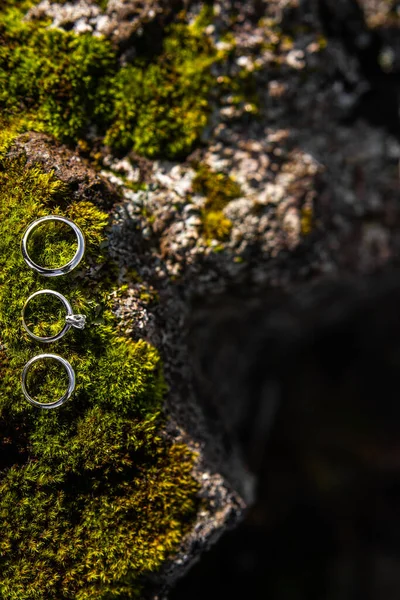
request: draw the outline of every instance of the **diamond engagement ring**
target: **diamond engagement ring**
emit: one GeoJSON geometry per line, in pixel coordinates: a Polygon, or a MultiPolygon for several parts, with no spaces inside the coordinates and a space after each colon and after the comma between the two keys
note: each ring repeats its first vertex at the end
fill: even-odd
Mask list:
{"type": "Polygon", "coordinates": [[[21,249],[22,255],[27,265],[42,275],[48,277],[53,277],[63,275],[73,270],[80,262],[84,256],[85,248],[85,240],[82,232],[76,224],[67,218],[57,215],[50,215],[38,219],[29,225],[23,236],[21,244],[21,249]],[[35,263],[29,256],[27,248],[29,236],[36,227],[48,221],[58,221],[66,224],[72,228],[77,238],[78,246],[75,255],[67,264],[57,268],[52,269],[43,267],[35,263]]]}
{"type": "Polygon", "coordinates": [[[34,339],[39,342],[48,343],[56,341],[63,337],[71,327],[82,329],[85,327],[86,317],[80,314],[74,314],[71,306],[67,299],[60,293],[53,290],[45,289],[36,292],[28,298],[22,310],[22,324],[27,333],[34,339]],[[46,294],[54,296],[60,300],[64,306],[66,310],[65,324],[62,330],[58,333],[52,336],[42,337],[35,335],[28,327],[25,320],[25,312],[30,301],[37,296],[41,295],[46,294]]]}

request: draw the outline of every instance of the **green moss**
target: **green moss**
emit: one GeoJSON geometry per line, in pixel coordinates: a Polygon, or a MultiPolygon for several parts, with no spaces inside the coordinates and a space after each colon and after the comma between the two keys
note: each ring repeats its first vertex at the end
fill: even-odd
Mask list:
{"type": "Polygon", "coordinates": [[[132,148],[137,152],[151,157],[160,156],[171,158],[184,156],[190,151],[207,123],[209,111],[208,101],[211,88],[214,82],[209,69],[216,59],[216,53],[206,37],[187,26],[182,24],[176,24],[168,29],[161,55],[155,59],[138,59],[133,64],[121,69],[115,79],[115,99],[112,118],[113,122],[106,135],[105,142],[118,150],[125,150],[132,148]]]}
{"type": "Polygon", "coordinates": [[[304,206],[301,210],[301,232],[303,236],[308,236],[312,232],[314,224],[314,212],[312,206],[304,206]]]}
{"type": "Polygon", "coordinates": [[[206,165],[197,166],[197,174],[193,182],[193,191],[207,198],[201,215],[202,225],[202,232],[205,239],[210,241],[215,239],[222,241],[226,240],[229,236],[232,226],[231,221],[224,216],[223,210],[231,200],[235,199],[241,196],[241,188],[232,178],[221,172],[215,172],[206,165]]]}
{"type": "Polygon", "coordinates": [[[256,77],[257,73],[260,67],[254,67],[253,72],[244,68],[240,70],[235,79],[229,78],[225,84],[229,92],[232,105],[244,111],[248,116],[250,118],[258,117],[260,115],[261,105],[256,77]]]}
{"type": "Polygon", "coordinates": [[[196,176],[193,181],[193,191],[198,194],[206,196],[207,200],[206,204],[206,208],[214,211],[221,210],[232,200],[241,196],[241,189],[240,185],[227,175],[221,172],[215,172],[206,165],[198,165],[196,171],[196,176]]]}
{"type": "MultiPolygon", "coordinates": [[[[23,159],[0,160],[0,472],[0,597],[6,600],[92,600],[141,597],[141,576],[158,568],[190,527],[197,508],[197,485],[190,475],[194,458],[185,446],[169,444],[162,435],[162,420],[160,413],[165,386],[159,352],[144,341],[135,342],[119,335],[111,307],[115,270],[106,253],[107,215],[88,202],[71,202],[71,190],[53,176],[35,167],[27,168],[23,159]],[[34,342],[22,332],[20,313],[27,296],[44,286],[57,290],[68,298],[75,310],[87,315],[88,325],[84,331],[70,330],[62,340],[51,345],[51,351],[68,359],[78,375],[75,395],[59,409],[46,411],[35,408],[24,399],[20,387],[20,373],[27,359],[50,348],[34,342]],[[84,262],[68,276],[45,281],[23,262],[19,241],[26,226],[35,219],[48,213],[61,214],[73,219],[84,230],[87,246],[84,262]]],[[[61,264],[72,254],[68,235],[57,235],[56,228],[49,227],[32,246],[35,257],[52,264],[61,264]]],[[[41,401],[54,400],[62,391],[64,381],[55,365],[45,371],[34,372],[29,382],[31,391],[41,401]]],[[[39,318],[59,317],[58,311],[44,298],[39,318]]]]}
{"type": "Polygon", "coordinates": [[[192,25],[176,22],[166,30],[161,54],[154,56],[139,55],[131,64],[119,67],[117,54],[110,42],[87,33],[80,35],[49,27],[47,22],[22,20],[29,2],[17,7],[0,9],[0,104],[2,108],[2,119],[21,132],[30,129],[50,133],[60,140],[72,143],[86,137],[91,126],[95,125],[98,138],[117,151],[125,152],[131,150],[150,157],[160,156],[174,158],[185,156],[198,141],[208,119],[210,93],[215,84],[210,67],[220,58],[197,21],[192,25]]]}
{"type": "Polygon", "coordinates": [[[110,105],[110,93],[105,84],[112,77],[116,67],[116,58],[110,44],[90,35],[79,36],[56,29],[46,27],[47,23],[21,21],[22,11],[13,9],[0,14],[0,36],[3,41],[0,51],[0,103],[3,108],[3,117],[11,121],[18,116],[21,130],[47,131],[60,140],[73,141],[84,135],[90,123],[95,120],[99,128],[104,128],[107,121],[110,105]]]}
{"type": "Polygon", "coordinates": [[[215,11],[214,6],[210,3],[205,2],[200,11],[197,18],[193,24],[193,28],[197,33],[201,34],[205,28],[213,23],[215,15],[215,11]]]}
{"type": "Polygon", "coordinates": [[[16,119],[11,123],[4,119],[0,113],[0,157],[3,157],[10,146],[12,142],[17,136],[19,132],[23,129],[23,126],[20,119],[16,119]]]}
{"type": "Polygon", "coordinates": [[[205,239],[209,241],[215,240],[226,241],[229,237],[232,227],[232,223],[229,219],[225,217],[222,211],[204,211],[202,215],[202,232],[205,239]]]}
{"type": "Polygon", "coordinates": [[[39,3],[41,1],[39,0],[2,0],[1,6],[2,10],[8,9],[11,8],[16,8],[20,10],[20,11],[24,13],[28,11],[31,7],[39,3]]]}

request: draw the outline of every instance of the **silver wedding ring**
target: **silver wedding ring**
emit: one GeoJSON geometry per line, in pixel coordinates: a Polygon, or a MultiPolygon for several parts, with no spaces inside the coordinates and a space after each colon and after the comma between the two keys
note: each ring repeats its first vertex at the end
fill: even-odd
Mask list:
{"type": "Polygon", "coordinates": [[[86,317],[80,314],[74,314],[71,306],[68,300],[60,293],[53,290],[45,289],[36,292],[28,298],[22,310],[22,324],[27,333],[34,339],[39,342],[48,343],[55,342],[63,337],[71,327],[82,329],[85,327],[86,317]],[[25,320],[25,312],[30,301],[35,297],[44,294],[46,294],[54,296],[60,300],[66,309],[66,313],[65,324],[62,330],[58,333],[52,336],[42,337],[35,335],[28,327],[25,320]]]}
{"type": "MultiPolygon", "coordinates": [[[[56,215],[50,215],[38,219],[29,225],[25,231],[21,243],[21,249],[22,255],[27,265],[40,274],[47,277],[53,277],[67,274],[77,266],[83,258],[85,250],[85,239],[79,227],[67,218],[56,215]],[[29,237],[36,227],[48,221],[57,221],[66,224],[72,228],[77,238],[78,246],[74,257],[65,265],[53,269],[43,267],[37,264],[30,258],[27,250],[29,237]]],[[[71,365],[66,359],[54,354],[41,354],[34,357],[27,362],[23,369],[21,377],[21,385],[24,396],[34,406],[46,409],[57,408],[66,402],[74,392],[76,380],[75,373],[71,365]],[[27,378],[29,369],[38,360],[53,359],[59,362],[66,369],[69,381],[67,391],[58,399],[49,403],[42,403],[33,399],[27,390],[27,378]]],[[[23,327],[30,336],[37,341],[48,343],[61,339],[71,327],[83,329],[85,325],[85,316],[73,313],[71,305],[63,295],[53,290],[46,289],[37,291],[28,298],[22,310],[22,319],[23,327]],[[25,320],[25,312],[28,305],[33,298],[42,294],[49,294],[58,298],[62,303],[66,310],[65,324],[58,334],[46,337],[37,336],[29,329],[25,320]]]]}
{"type": "Polygon", "coordinates": [[[34,357],[27,362],[22,372],[21,381],[22,390],[25,397],[32,405],[45,409],[49,409],[56,408],[62,405],[70,398],[74,391],[76,382],[75,373],[70,363],[66,359],[54,354],[42,354],[34,357]],[[38,361],[44,359],[53,359],[59,362],[67,371],[69,382],[67,391],[57,400],[50,403],[42,403],[35,400],[31,397],[27,389],[27,378],[28,372],[31,366],[38,361]]]}
{"type": "Polygon", "coordinates": [[[74,222],[64,217],[56,215],[50,215],[38,219],[29,225],[24,234],[22,239],[21,246],[22,255],[27,265],[43,276],[50,277],[60,276],[70,272],[78,265],[84,256],[85,248],[85,240],[81,230],[74,222]],[[53,269],[43,267],[35,263],[29,256],[27,248],[29,237],[34,229],[38,226],[49,221],[56,221],[64,223],[70,226],[73,230],[77,238],[78,246],[75,255],[66,265],[53,269]]]}

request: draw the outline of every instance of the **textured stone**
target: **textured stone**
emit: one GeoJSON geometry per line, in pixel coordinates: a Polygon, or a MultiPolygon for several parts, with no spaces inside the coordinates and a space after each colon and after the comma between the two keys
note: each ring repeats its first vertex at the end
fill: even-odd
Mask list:
{"type": "MultiPolygon", "coordinates": [[[[228,293],[232,285],[249,295],[265,287],[291,289],[295,284],[328,274],[367,273],[396,261],[400,249],[398,188],[398,174],[400,154],[398,106],[400,51],[398,41],[398,11],[396,4],[375,0],[323,0],[319,3],[294,0],[214,1],[214,17],[205,32],[218,51],[229,52],[229,59],[213,64],[213,75],[218,83],[229,82],[226,89],[210,98],[211,116],[200,143],[191,155],[180,161],[150,160],[132,153],[114,156],[109,148],[102,147],[96,168],[80,153],[59,145],[43,134],[31,133],[17,137],[10,154],[26,153],[29,165],[37,162],[74,187],[77,196],[106,206],[113,217],[108,249],[119,266],[120,283],[129,285],[126,294],[112,299],[121,330],[136,339],[144,338],[162,350],[169,389],[165,410],[170,419],[167,434],[200,452],[195,472],[208,507],[199,514],[195,528],[182,545],[180,553],[154,579],[155,594],[167,589],[228,526],[238,522],[252,499],[254,482],[235,436],[243,417],[242,406],[230,404],[230,382],[214,374],[215,387],[195,388],[188,349],[191,343],[204,342],[200,332],[194,340],[186,340],[186,318],[192,314],[194,299],[228,293]],[[241,195],[229,201],[221,212],[232,223],[227,239],[206,239],[201,225],[208,198],[193,189],[199,164],[230,177],[240,185],[241,195]],[[238,90],[231,87],[239,80],[246,83],[238,90]]],[[[52,27],[109,37],[118,48],[120,61],[124,64],[135,58],[137,40],[151,44],[183,7],[187,9],[186,20],[193,23],[204,5],[200,2],[128,1],[110,0],[104,9],[89,1],[54,3],[44,0],[28,12],[26,19],[52,18],[52,27]]],[[[260,406],[274,400],[274,387],[260,390],[260,406]]],[[[262,421],[266,426],[257,435],[267,438],[274,411],[262,421]]],[[[207,348],[208,360],[214,361],[213,348],[207,348]]],[[[248,391],[238,386],[242,400],[248,391]]],[[[204,330],[213,326],[212,320],[204,323],[204,330]]]]}

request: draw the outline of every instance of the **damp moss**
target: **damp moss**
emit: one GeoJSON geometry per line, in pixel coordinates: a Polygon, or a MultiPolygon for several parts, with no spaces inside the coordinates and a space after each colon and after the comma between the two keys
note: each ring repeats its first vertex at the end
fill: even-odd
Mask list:
{"type": "Polygon", "coordinates": [[[191,25],[182,21],[173,23],[165,30],[160,52],[150,55],[138,50],[136,58],[130,63],[121,66],[117,51],[107,39],[93,36],[89,33],[77,34],[50,27],[47,20],[30,21],[23,18],[31,2],[0,7],[0,105],[2,109],[2,119],[20,132],[28,130],[42,131],[53,135],[59,140],[72,144],[93,137],[117,152],[135,151],[149,157],[180,158],[188,154],[199,139],[208,119],[210,95],[217,83],[211,72],[212,65],[223,57],[217,52],[200,25],[202,17],[191,25]]]}
{"type": "Polygon", "coordinates": [[[229,237],[232,227],[232,222],[226,217],[222,211],[216,211],[211,210],[207,211],[203,211],[202,218],[202,232],[205,239],[209,241],[214,240],[226,241],[229,237]]]}
{"type": "Polygon", "coordinates": [[[33,130],[51,133],[58,139],[71,142],[85,135],[90,124],[95,121],[99,130],[104,129],[109,118],[110,100],[110,91],[107,87],[107,83],[112,78],[116,68],[116,56],[110,44],[104,40],[88,35],[79,36],[54,28],[47,28],[48,22],[30,22],[22,19],[23,13],[21,9],[13,8],[0,13],[0,35],[2,42],[0,49],[0,102],[3,118],[15,123],[17,118],[20,130],[33,130]]]}
{"type": "Polygon", "coordinates": [[[240,185],[227,175],[221,172],[215,172],[206,165],[196,165],[197,173],[193,181],[193,189],[194,193],[205,196],[206,200],[201,214],[202,228],[202,233],[206,240],[218,240],[223,241],[228,238],[232,227],[231,221],[225,217],[223,210],[231,200],[235,199],[241,196],[241,190],[240,185]]]}
{"type": "MultiPolygon", "coordinates": [[[[194,457],[185,446],[171,444],[163,437],[161,410],[165,386],[159,352],[144,341],[135,342],[118,334],[115,319],[111,310],[112,292],[116,290],[115,269],[107,254],[108,215],[89,202],[71,202],[71,190],[51,173],[45,173],[38,167],[27,167],[25,158],[9,159],[0,158],[0,462],[0,597],[6,600],[68,600],[101,600],[141,598],[142,576],[158,569],[168,555],[176,549],[182,537],[190,528],[197,509],[197,484],[191,476],[194,457]],[[70,275],[45,280],[27,266],[21,257],[20,242],[25,227],[35,219],[46,214],[60,214],[73,219],[84,231],[87,247],[84,261],[70,275]],[[30,294],[45,287],[60,291],[69,299],[75,311],[86,315],[88,325],[84,331],[70,330],[62,340],[46,347],[33,341],[23,332],[20,315],[23,304],[30,294]],[[20,372],[29,358],[48,350],[69,360],[78,376],[75,394],[60,409],[44,410],[31,406],[21,394],[20,372]]],[[[48,266],[62,263],[71,256],[73,241],[50,226],[30,248],[36,260],[46,262],[48,266]]],[[[44,402],[62,393],[63,379],[55,366],[40,380],[40,371],[33,373],[29,385],[36,398],[44,402]]],[[[43,319],[58,319],[58,313],[43,299],[43,319]]]]}
{"type": "Polygon", "coordinates": [[[301,234],[304,236],[308,236],[312,232],[314,224],[314,212],[312,206],[303,206],[301,210],[301,217],[300,221],[301,227],[301,234]]]}
{"type": "Polygon", "coordinates": [[[217,54],[206,36],[193,27],[180,23],[169,27],[164,41],[162,54],[155,58],[139,58],[132,64],[121,69],[115,77],[115,82],[112,124],[105,135],[105,141],[115,149],[125,151],[132,148],[139,153],[150,157],[163,156],[168,158],[181,157],[189,153],[207,123],[209,112],[209,95],[214,82],[210,68],[217,58],[217,54]]]}

